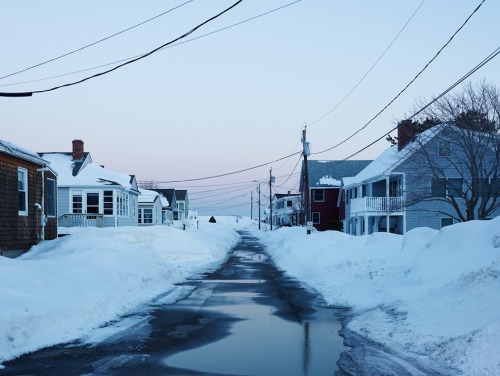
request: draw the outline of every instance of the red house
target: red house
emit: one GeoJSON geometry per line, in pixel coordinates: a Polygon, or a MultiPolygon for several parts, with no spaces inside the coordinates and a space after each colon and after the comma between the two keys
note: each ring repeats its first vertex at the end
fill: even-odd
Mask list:
{"type": "Polygon", "coordinates": [[[342,231],[342,221],[345,216],[345,204],[343,200],[339,200],[339,196],[341,191],[341,182],[342,178],[355,176],[369,164],[372,160],[351,160],[353,161],[341,160],[326,161],[318,160],[308,160],[307,168],[308,184],[306,184],[305,177],[305,165],[303,161],[300,182],[300,190],[303,204],[308,206],[309,218],[305,218],[305,221],[312,221],[314,227],[319,231],[330,230],[342,231]],[[308,186],[309,192],[309,202],[306,203],[306,192],[308,186]]]}

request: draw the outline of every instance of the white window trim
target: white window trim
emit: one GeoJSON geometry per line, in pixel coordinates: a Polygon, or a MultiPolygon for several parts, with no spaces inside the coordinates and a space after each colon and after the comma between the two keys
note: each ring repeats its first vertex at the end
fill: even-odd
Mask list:
{"type": "MultiPolygon", "coordinates": [[[[19,210],[18,213],[19,216],[28,216],[28,171],[27,169],[22,167],[18,167],[18,176],[21,170],[24,174],[24,179],[23,184],[25,189],[22,191],[25,192],[25,206],[26,210],[23,211],[19,210]]],[[[19,196],[19,185],[17,190],[18,194],[18,198],[19,196]]]]}

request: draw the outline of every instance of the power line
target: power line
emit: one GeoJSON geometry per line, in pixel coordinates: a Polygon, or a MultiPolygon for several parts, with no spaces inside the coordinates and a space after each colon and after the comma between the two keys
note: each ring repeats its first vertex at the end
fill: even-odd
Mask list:
{"type": "Polygon", "coordinates": [[[201,27],[214,20],[232,9],[242,2],[244,0],[238,0],[232,5],[221,12],[201,23],[182,35],[138,57],[121,64],[115,67],[110,69],[82,79],[71,83],[61,85],[48,89],[40,90],[29,92],[8,93],[4,93],[0,92],[0,96],[12,97],[27,96],[31,96],[35,94],[48,92],[67,87],[79,84],[91,79],[99,77],[112,72],[126,65],[136,62],[149,56],[153,54],[161,49],[178,41],[188,36],[194,32],[201,27]]]}
{"type": "Polygon", "coordinates": [[[427,0],[423,0],[414,12],[394,38],[378,58],[361,78],[345,96],[331,109],[322,116],[308,125],[310,126],[319,122],[322,120],[341,105],[357,88],[364,80],[379,62],[382,58],[392,46],[405,29],[425,2],[427,0]]]}
{"type": "MultiPolygon", "coordinates": [[[[407,118],[411,119],[413,118],[421,113],[430,106],[452,90],[489,62],[494,58],[500,54],[500,46],[499,46],[483,60],[449,87],[437,96],[427,104],[412,115],[407,118]]],[[[359,150],[345,158],[342,160],[347,160],[351,158],[372,146],[379,141],[384,138],[389,134],[399,128],[396,126],[381,136],[359,150]]]]}
{"type": "Polygon", "coordinates": [[[335,145],[327,149],[314,153],[310,153],[315,155],[323,153],[334,149],[343,144],[352,138],[363,130],[384,112],[403,92],[407,90],[410,85],[419,77],[449,44],[460,31],[468,22],[471,18],[479,9],[486,0],[482,0],[482,1],[467,18],[463,23],[453,34],[449,39],[438,51],[434,56],[417,74],[391,101],[387,104],[373,117],[365,124],[360,128],[348,137],[342,141],[335,145]]]}
{"type": "Polygon", "coordinates": [[[4,76],[0,77],[0,80],[9,77],[16,75],[46,64],[57,60],[88,48],[102,42],[112,38],[126,32],[138,27],[173,11],[195,0],[189,0],[185,2],[144,21],[108,36],[86,45],[71,51],[37,64],[12,73],[8,74],[4,76]]]}
{"type": "MultiPolygon", "coordinates": [[[[270,14],[295,4],[303,0],[296,0],[282,6],[260,14],[255,16],[236,23],[230,25],[205,34],[189,39],[178,42],[160,49],[161,51],[165,50],[169,48],[175,47],[185,43],[191,42],[204,37],[229,29],[270,14]]],[[[143,55],[135,55],[137,56],[130,57],[101,65],[62,74],[38,79],[19,82],[1,85],[0,87],[12,86],[36,82],[53,79],[80,73],[92,70],[97,69],[131,60],[143,55]]]]}

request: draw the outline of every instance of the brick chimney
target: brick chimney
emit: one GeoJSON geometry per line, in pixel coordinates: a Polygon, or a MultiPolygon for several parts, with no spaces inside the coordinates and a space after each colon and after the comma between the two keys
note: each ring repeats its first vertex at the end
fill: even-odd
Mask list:
{"type": "Polygon", "coordinates": [[[414,130],[413,126],[412,121],[408,119],[409,120],[404,120],[399,123],[398,126],[398,151],[402,150],[409,142],[411,142],[414,136],[414,130]]]}
{"type": "Polygon", "coordinates": [[[84,142],[81,140],[74,140],[72,141],[73,147],[72,152],[73,156],[73,160],[77,161],[78,160],[83,160],[84,148],[84,142]]]}

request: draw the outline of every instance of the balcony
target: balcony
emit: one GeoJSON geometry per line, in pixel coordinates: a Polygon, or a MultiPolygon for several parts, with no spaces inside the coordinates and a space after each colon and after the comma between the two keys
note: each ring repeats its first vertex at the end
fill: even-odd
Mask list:
{"type": "Polygon", "coordinates": [[[65,214],[58,218],[58,227],[96,227],[103,228],[103,214],[65,214]]]}
{"type": "Polygon", "coordinates": [[[350,214],[369,213],[380,213],[382,214],[402,212],[403,210],[403,202],[402,197],[362,197],[364,198],[353,199],[351,200],[350,209],[350,214]]]}

